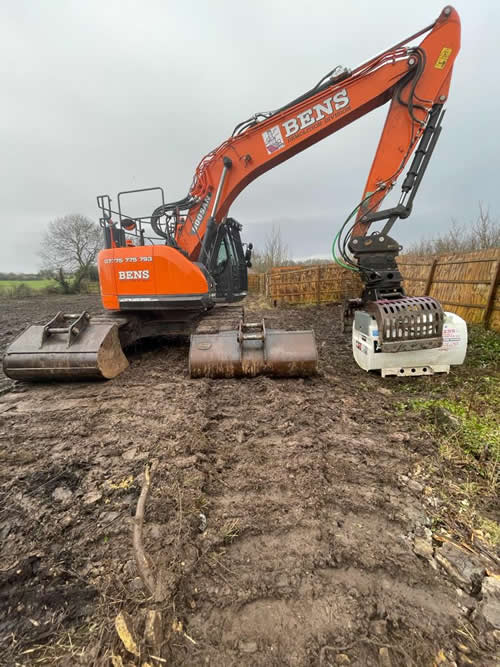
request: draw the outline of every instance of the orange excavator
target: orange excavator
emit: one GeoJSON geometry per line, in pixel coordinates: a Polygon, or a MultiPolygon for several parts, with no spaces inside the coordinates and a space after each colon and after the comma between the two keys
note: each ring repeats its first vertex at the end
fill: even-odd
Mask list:
{"type": "Polygon", "coordinates": [[[406,297],[396,259],[401,246],[388,234],[396,220],[409,217],[413,201],[437,141],[449,91],[454,62],[460,47],[460,21],[457,12],[448,5],[432,24],[354,69],[335,67],[312,88],[275,111],[261,112],[238,124],[229,138],[201,159],[186,197],[167,204],[162,187],[145,189],[159,198],[152,215],[126,216],[123,201],[141,190],[120,192],[114,209],[108,194],[97,197],[106,246],[98,258],[101,298],[108,315],[91,317],[86,312],[75,314],[58,313],[47,325],[31,326],[9,347],[4,358],[4,372],[12,378],[25,380],[114,377],[128,365],[123,349],[140,338],[176,334],[191,334],[189,362],[191,376],[240,376],[264,372],[276,375],[309,375],[317,370],[317,354],[313,331],[288,332],[266,328],[265,322],[247,323],[237,303],[247,295],[247,269],[251,261],[252,246],[241,243],[241,225],[228,215],[234,199],[254,179],[387,102],[389,112],[361,200],[336,236],[333,251],[337,264],[359,273],[364,285],[362,297],[354,303],[353,353],[360,366],[381,369],[384,374],[434,372],[459,361],[450,358],[450,329],[457,330],[457,321],[449,322],[439,303],[428,297],[406,297]],[[402,185],[402,194],[397,206],[381,209],[382,203],[413,155],[413,159],[402,185]],[[384,222],[382,231],[368,233],[374,222],[384,222]]]}

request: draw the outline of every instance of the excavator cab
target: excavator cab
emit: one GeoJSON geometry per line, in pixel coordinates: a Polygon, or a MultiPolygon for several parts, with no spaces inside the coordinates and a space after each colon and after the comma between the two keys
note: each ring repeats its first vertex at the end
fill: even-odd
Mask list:
{"type": "Polygon", "coordinates": [[[218,302],[236,302],[242,300],[248,294],[248,276],[247,271],[251,255],[251,247],[244,251],[241,235],[242,226],[235,219],[229,218],[221,227],[213,251],[213,264],[210,268],[210,272],[216,283],[216,298],[218,302]]]}

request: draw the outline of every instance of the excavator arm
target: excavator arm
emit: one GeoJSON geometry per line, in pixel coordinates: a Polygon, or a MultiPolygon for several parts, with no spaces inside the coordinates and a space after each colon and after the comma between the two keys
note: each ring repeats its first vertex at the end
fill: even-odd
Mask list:
{"type": "Polygon", "coordinates": [[[241,191],[257,177],[380,106],[390,101],[388,114],[352,230],[352,236],[365,235],[374,220],[373,216],[403,170],[436,112],[447,99],[454,61],[460,48],[460,21],[457,12],[447,5],[433,24],[351,71],[336,68],[312,89],[278,110],[258,114],[236,127],[232,136],[203,158],[197,168],[188,196],[182,200],[165,205],[155,211],[155,230],[166,237],[193,261],[200,261],[209,266],[217,228],[225,219],[232,203],[241,191]],[[162,216],[170,222],[174,221],[175,235],[162,226],[162,216]],[[416,46],[411,44],[426,32],[424,39],[416,46]]]}

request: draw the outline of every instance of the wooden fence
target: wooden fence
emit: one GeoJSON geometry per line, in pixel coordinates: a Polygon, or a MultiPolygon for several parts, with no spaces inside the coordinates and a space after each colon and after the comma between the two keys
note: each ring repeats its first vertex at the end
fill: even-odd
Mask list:
{"type": "Polygon", "coordinates": [[[461,255],[444,255],[436,257],[400,256],[398,264],[405,280],[405,288],[410,295],[428,295],[437,299],[445,309],[456,313],[471,323],[482,323],[500,332],[500,291],[499,287],[500,269],[500,247],[461,255]]]}
{"type": "Polygon", "coordinates": [[[275,304],[319,304],[333,302],[341,302],[346,298],[351,298],[359,296],[362,287],[361,282],[357,274],[332,264],[323,264],[304,267],[295,266],[274,268],[266,274],[249,274],[249,291],[263,294],[275,304]]]}
{"type": "MultiPolygon", "coordinates": [[[[437,299],[445,309],[456,313],[471,323],[482,323],[500,332],[500,247],[475,253],[435,256],[421,256],[403,255],[398,260],[407,293],[415,296],[428,295],[437,299]]],[[[318,304],[330,302],[341,302],[345,299],[359,296],[361,292],[361,282],[357,274],[332,264],[281,267],[264,274],[249,274],[249,288],[251,292],[263,294],[275,304],[318,304]]]]}

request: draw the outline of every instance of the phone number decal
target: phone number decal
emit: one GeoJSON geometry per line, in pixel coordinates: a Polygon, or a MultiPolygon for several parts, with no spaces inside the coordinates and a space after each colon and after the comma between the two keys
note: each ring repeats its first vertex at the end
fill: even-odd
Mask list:
{"type": "Polygon", "coordinates": [[[142,257],[127,257],[123,258],[121,257],[105,259],[103,264],[107,264],[118,263],[118,264],[125,263],[150,262],[154,259],[150,256],[144,256],[142,257]]]}

